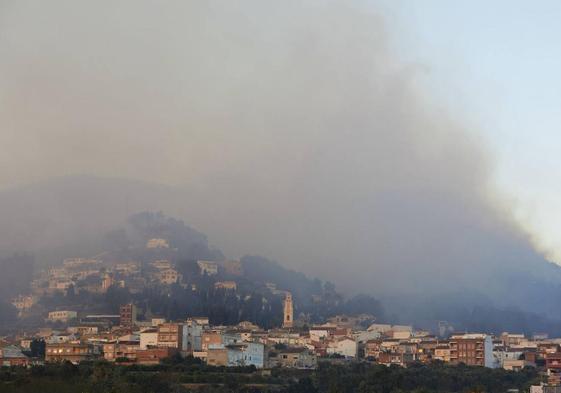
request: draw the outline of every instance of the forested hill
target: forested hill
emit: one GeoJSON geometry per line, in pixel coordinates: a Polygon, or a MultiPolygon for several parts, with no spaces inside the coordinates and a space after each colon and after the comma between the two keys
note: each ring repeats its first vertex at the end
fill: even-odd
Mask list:
{"type": "MultiPolygon", "coordinates": [[[[137,261],[141,267],[140,277],[128,283],[124,288],[112,287],[105,293],[81,289],[98,285],[99,277],[89,277],[63,293],[43,297],[27,322],[40,321],[41,315],[50,310],[61,307],[80,310],[89,313],[117,313],[120,305],[127,302],[138,304],[140,317],[148,319],[155,316],[163,316],[170,320],[182,319],[188,316],[207,315],[214,325],[224,324],[231,325],[246,320],[268,328],[280,326],[282,322],[282,302],[287,291],[293,295],[295,316],[305,324],[321,322],[332,316],[348,312],[359,314],[370,314],[379,319],[383,316],[383,310],[379,302],[373,298],[365,295],[345,299],[336,289],[334,284],[310,278],[301,273],[287,269],[278,263],[259,256],[247,256],[236,262],[240,268],[235,274],[225,268],[226,259],[219,249],[209,244],[206,236],[177,219],[169,217],[160,212],[143,212],[133,215],[122,225],[109,230],[97,240],[92,241],[96,248],[93,254],[76,254],[72,246],[64,257],[93,257],[103,261],[104,269],[110,269],[117,264],[128,261],[137,261]],[[182,277],[175,285],[159,283],[153,261],[167,260],[182,277]],[[199,260],[216,262],[219,267],[218,272],[212,275],[202,274],[198,264],[199,260]],[[146,243],[152,239],[162,239],[167,242],[166,247],[149,248],[146,243]],[[233,282],[237,285],[234,291],[225,289],[219,285],[224,282],[233,282]],[[132,285],[139,280],[141,285],[132,285]]],[[[14,256],[3,261],[9,268],[6,275],[0,277],[0,282],[5,290],[4,299],[29,292],[33,263],[30,257],[14,256]]],[[[7,305],[8,310],[0,311],[0,319],[14,319],[15,312],[10,313],[7,305]]],[[[46,267],[39,264],[36,274],[46,267]]]]}

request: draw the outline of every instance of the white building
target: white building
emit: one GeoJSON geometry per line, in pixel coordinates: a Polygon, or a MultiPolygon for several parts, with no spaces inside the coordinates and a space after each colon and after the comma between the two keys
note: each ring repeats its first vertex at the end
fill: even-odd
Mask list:
{"type": "Polygon", "coordinates": [[[154,239],[149,239],[146,244],[146,248],[150,249],[165,248],[170,248],[169,243],[166,239],[156,238],[152,238],[154,239]]]}
{"type": "Polygon", "coordinates": [[[212,275],[216,275],[218,272],[218,266],[217,262],[200,260],[196,262],[199,267],[201,276],[202,275],[207,275],[211,276],[212,275]]]}
{"type": "Polygon", "coordinates": [[[349,337],[344,337],[332,341],[328,344],[327,351],[328,354],[337,354],[343,356],[347,358],[356,358],[358,355],[358,346],[357,342],[353,339],[349,337]]]}
{"type": "Polygon", "coordinates": [[[55,311],[49,312],[48,316],[48,320],[53,322],[56,321],[67,322],[72,319],[76,319],[77,317],[77,312],[75,311],[71,311],[66,310],[62,311],[55,311]]]}
{"type": "Polygon", "coordinates": [[[140,332],[140,348],[141,350],[145,350],[149,347],[156,347],[158,344],[158,329],[156,328],[150,328],[140,332]]]}

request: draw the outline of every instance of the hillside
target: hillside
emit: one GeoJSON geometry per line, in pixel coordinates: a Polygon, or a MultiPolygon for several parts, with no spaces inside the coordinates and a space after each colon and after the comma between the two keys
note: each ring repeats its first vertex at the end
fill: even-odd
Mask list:
{"type": "MultiPolygon", "coordinates": [[[[198,208],[190,198],[188,192],[182,189],[129,180],[100,178],[89,176],[71,176],[0,192],[0,253],[4,258],[4,265],[13,267],[10,260],[16,252],[33,256],[36,269],[58,263],[64,258],[75,256],[91,256],[107,252],[116,258],[139,257],[131,254],[147,236],[162,236],[170,239],[174,248],[178,248],[177,261],[190,261],[198,259],[220,260],[228,257],[208,240],[207,236],[185,224],[181,219],[190,224],[188,212],[198,208]],[[137,213],[164,211],[168,216],[151,213],[137,213]]],[[[561,297],[561,268],[514,246],[508,251],[516,257],[517,262],[504,269],[478,269],[478,280],[469,285],[458,286],[455,292],[440,291],[433,285],[404,285],[412,281],[405,270],[391,285],[403,291],[399,296],[382,292],[374,285],[366,292],[383,300],[387,317],[404,322],[412,322],[433,327],[438,320],[446,320],[456,327],[474,329],[482,325],[478,322],[492,315],[501,315],[491,324],[493,329],[516,329],[528,331],[557,331],[561,313],[556,301],[561,297]]],[[[247,270],[246,282],[263,283],[269,281],[277,283],[281,289],[293,291],[302,309],[311,313],[322,308],[311,303],[312,294],[326,296],[326,284],[258,256],[248,256],[241,259],[247,270]]],[[[343,310],[336,294],[332,304],[317,315],[343,310]]],[[[437,277],[443,282],[452,282],[458,278],[440,271],[437,277]]],[[[4,286],[13,281],[13,275],[1,275],[0,284],[4,286]]],[[[324,271],[316,265],[313,275],[325,280],[324,271]]],[[[293,261],[281,261],[289,266],[298,265],[293,261]]],[[[502,255],[508,261],[509,255],[502,255]]],[[[355,288],[357,294],[362,288],[355,288]]],[[[348,287],[345,292],[352,294],[348,287]]]]}

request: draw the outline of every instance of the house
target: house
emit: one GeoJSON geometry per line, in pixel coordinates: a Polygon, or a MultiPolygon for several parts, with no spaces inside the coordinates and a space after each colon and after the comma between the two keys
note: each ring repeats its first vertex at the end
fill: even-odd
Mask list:
{"type": "Polygon", "coordinates": [[[36,299],[31,295],[20,295],[12,300],[12,305],[19,311],[21,316],[22,312],[31,308],[35,303],[36,299]]]}
{"type": "Polygon", "coordinates": [[[152,365],[159,364],[162,360],[170,357],[177,353],[177,349],[173,348],[165,347],[158,347],[154,348],[150,348],[138,350],[136,353],[136,363],[142,365],[152,365]]]}
{"type": "Polygon", "coordinates": [[[99,327],[94,325],[85,325],[83,326],[72,326],[67,328],[67,332],[73,334],[77,334],[81,336],[98,334],[99,330],[99,327]]]}
{"type": "Polygon", "coordinates": [[[245,366],[249,366],[253,365],[257,368],[264,368],[266,360],[265,347],[262,343],[244,342],[245,343],[240,343],[224,345],[218,345],[210,347],[207,351],[207,362],[209,365],[230,367],[245,366]]]}
{"type": "Polygon", "coordinates": [[[300,346],[304,345],[307,340],[305,337],[301,336],[298,332],[294,332],[285,330],[280,330],[276,331],[269,331],[267,338],[267,344],[284,344],[288,346],[300,346]]]}
{"type": "Polygon", "coordinates": [[[434,350],[433,360],[439,360],[445,362],[450,362],[450,347],[448,342],[444,342],[440,341],[434,350]]]}
{"type": "Polygon", "coordinates": [[[409,363],[414,362],[414,355],[410,353],[405,353],[389,351],[390,352],[381,352],[378,357],[377,361],[381,364],[388,366],[393,365],[405,366],[409,363]]]}
{"type": "Polygon", "coordinates": [[[208,327],[209,325],[209,319],[208,317],[200,316],[196,316],[188,318],[194,321],[199,325],[204,327],[208,327]]]}
{"type": "Polygon", "coordinates": [[[146,243],[146,248],[151,249],[166,248],[164,249],[170,248],[169,242],[165,239],[159,238],[151,238],[153,239],[149,239],[146,243]]]}
{"type": "Polygon", "coordinates": [[[237,289],[237,283],[234,281],[220,281],[215,283],[214,284],[214,288],[217,289],[231,290],[236,291],[237,289]]]}
{"type": "Polygon", "coordinates": [[[526,367],[536,367],[535,363],[527,361],[528,360],[519,359],[521,360],[515,359],[508,359],[503,361],[502,368],[508,371],[520,371],[524,369],[526,367]]]}
{"type": "Polygon", "coordinates": [[[201,346],[202,351],[207,351],[209,347],[216,346],[222,344],[222,331],[218,330],[206,330],[208,331],[203,331],[202,335],[201,346]]]}
{"type": "Polygon", "coordinates": [[[170,269],[165,269],[161,270],[158,274],[158,278],[160,282],[161,283],[165,285],[170,285],[175,284],[181,281],[182,280],[182,276],[177,270],[169,268],[170,269]]]}
{"type": "Polygon", "coordinates": [[[172,265],[170,261],[168,260],[157,260],[150,263],[150,265],[156,269],[161,270],[171,269],[172,267],[172,265]]]}
{"type": "Polygon", "coordinates": [[[272,367],[281,367],[303,369],[315,369],[317,366],[317,355],[305,347],[293,347],[274,351],[270,354],[269,361],[269,365],[272,367]]]}
{"type": "Polygon", "coordinates": [[[115,361],[119,359],[127,359],[130,361],[136,361],[137,353],[140,349],[140,343],[139,336],[135,335],[125,335],[127,336],[120,337],[116,340],[103,344],[103,352],[105,360],[110,361],[115,361]]]}
{"type": "Polygon", "coordinates": [[[135,261],[132,261],[128,262],[118,263],[114,266],[114,270],[119,273],[125,275],[130,275],[134,274],[139,273],[140,269],[139,263],[135,261]]]}
{"type": "Polygon", "coordinates": [[[524,353],[523,349],[518,349],[507,347],[500,346],[496,346],[493,350],[493,355],[495,362],[496,367],[503,367],[505,362],[513,360],[517,360],[521,359],[524,353]]]}
{"type": "Polygon", "coordinates": [[[204,325],[199,324],[196,319],[188,318],[183,326],[183,350],[189,353],[198,352],[202,351],[202,337],[204,325]]]}
{"type": "Polygon", "coordinates": [[[319,341],[328,337],[331,336],[333,332],[336,328],[335,326],[317,326],[309,329],[309,333],[311,341],[319,341]]]}
{"type": "Polygon", "coordinates": [[[96,265],[101,263],[101,261],[96,259],[88,258],[68,258],[63,260],[63,265],[65,269],[74,268],[80,268],[85,267],[89,265],[96,265]]]}
{"type": "Polygon", "coordinates": [[[75,334],[71,333],[53,333],[51,336],[46,338],[46,342],[51,343],[65,343],[77,340],[77,336],[75,334]]]}
{"type": "Polygon", "coordinates": [[[335,339],[329,342],[327,349],[327,354],[330,355],[335,354],[343,356],[346,358],[356,358],[358,355],[358,346],[357,342],[353,339],[349,337],[343,337],[341,338],[335,339]]]}
{"type": "Polygon", "coordinates": [[[46,343],[45,360],[47,362],[60,362],[69,361],[75,364],[85,361],[94,359],[98,355],[94,352],[94,348],[91,344],[77,343],[46,343]]]}
{"type": "Polygon", "coordinates": [[[62,311],[55,311],[49,312],[48,316],[48,320],[52,322],[60,321],[61,322],[67,322],[73,319],[77,319],[77,312],[75,311],[64,310],[62,311]]]}
{"type": "Polygon", "coordinates": [[[150,328],[140,332],[140,349],[143,350],[147,349],[151,347],[156,347],[158,344],[158,329],[156,328],[150,328]]]}
{"type": "Polygon", "coordinates": [[[198,260],[197,264],[200,270],[200,274],[202,275],[206,275],[210,276],[215,275],[218,273],[218,266],[217,262],[198,260]]]}
{"type": "Polygon", "coordinates": [[[266,363],[265,346],[261,343],[245,342],[243,343],[227,345],[228,353],[228,366],[249,366],[253,365],[257,368],[264,368],[266,363]]]}
{"type": "Polygon", "coordinates": [[[215,366],[228,366],[228,349],[223,346],[214,346],[207,349],[206,352],[206,361],[208,365],[215,366]]]}
{"type": "Polygon", "coordinates": [[[552,385],[557,385],[561,384],[561,351],[556,353],[550,353],[546,354],[545,360],[546,362],[545,366],[548,378],[548,383],[552,385]]]}
{"type": "Polygon", "coordinates": [[[27,356],[23,354],[22,350],[16,346],[11,345],[0,348],[0,366],[27,366],[30,364],[30,360],[27,356]]]}

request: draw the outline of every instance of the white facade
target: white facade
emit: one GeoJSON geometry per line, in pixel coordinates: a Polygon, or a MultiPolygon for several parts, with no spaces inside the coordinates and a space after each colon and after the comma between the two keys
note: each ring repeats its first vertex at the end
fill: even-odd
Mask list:
{"type": "Polygon", "coordinates": [[[236,345],[228,346],[228,366],[248,366],[252,365],[258,368],[263,368],[265,365],[265,348],[263,344],[250,342],[251,343],[245,343],[241,345],[236,345]]]}
{"type": "Polygon", "coordinates": [[[347,358],[356,358],[358,354],[358,346],[356,341],[350,338],[344,338],[337,340],[330,343],[327,348],[327,354],[336,354],[341,355],[347,358]]]}
{"type": "Polygon", "coordinates": [[[75,311],[70,311],[67,310],[63,311],[57,311],[49,312],[48,316],[48,320],[53,321],[59,321],[66,322],[72,319],[78,318],[77,317],[77,312],[75,311]]]}
{"type": "Polygon", "coordinates": [[[155,329],[150,329],[148,330],[140,333],[140,348],[141,350],[145,350],[149,347],[154,346],[154,347],[158,345],[158,331],[155,329]]]}
{"type": "Polygon", "coordinates": [[[207,275],[211,276],[212,275],[216,275],[218,272],[218,265],[216,262],[210,261],[205,261],[199,260],[201,261],[197,261],[197,263],[199,267],[201,275],[207,275]]]}

